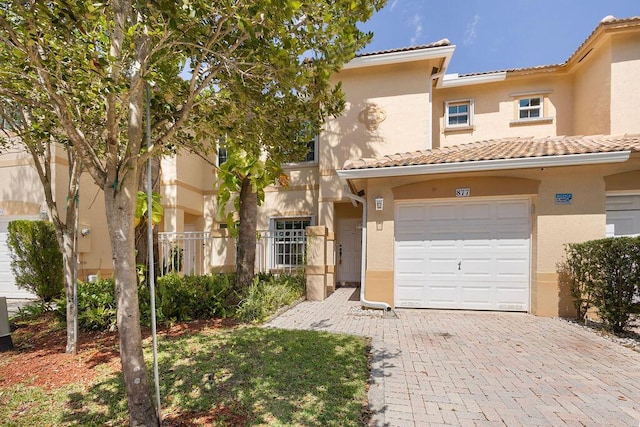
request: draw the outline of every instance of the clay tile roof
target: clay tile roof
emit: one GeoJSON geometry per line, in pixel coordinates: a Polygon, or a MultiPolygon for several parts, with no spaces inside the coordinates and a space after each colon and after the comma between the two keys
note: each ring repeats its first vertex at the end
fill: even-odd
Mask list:
{"type": "Polygon", "coordinates": [[[377,55],[392,53],[405,52],[417,50],[448,46],[452,45],[448,39],[445,38],[438,41],[427,44],[420,45],[401,48],[385,50],[376,51],[361,53],[356,55],[356,57],[363,57],[377,55]]]}
{"type": "Polygon", "coordinates": [[[382,168],[407,166],[473,162],[491,160],[513,159],[580,154],[587,154],[626,151],[640,152],[640,134],[619,135],[563,136],[542,138],[520,137],[488,140],[453,146],[413,152],[399,153],[378,158],[367,158],[347,161],[343,166],[343,170],[382,168]]]}

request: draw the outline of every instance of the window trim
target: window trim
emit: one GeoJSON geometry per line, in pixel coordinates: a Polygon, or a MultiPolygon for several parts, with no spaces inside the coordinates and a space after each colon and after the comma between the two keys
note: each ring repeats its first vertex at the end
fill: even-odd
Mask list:
{"type": "Polygon", "coordinates": [[[517,115],[516,119],[523,121],[536,120],[544,117],[544,103],[545,101],[543,96],[532,96],[528,97],[521,97],[516,99],[517,111],[517,115]],[[538,111],[538,115],[532,117],[530,114],[534,111],[538,111]],[[529,105],[525,106],[521,105],[523,101],[528,101],[529,105]],[[534,100],[538,101],[538,105],[532,105],[534,100]],[[528,115],[524,117],[521,116],[524,111],[528,115]]]}
{"type": "MultiPolygon", "coordinates": [[[[459,99],[455,100],[445,101],[444,121],[444,125],[445,130],[452,130],[473,129],[474,103],[474,98],[469,98],[467,99],[459,99]],[[464,105],[464,104],[468,105],[467,118],[467,122],[460,124],[449,124],[449,120],[450,116],[449,111],[450,106],[460,105],[464,105]]],[[[456,113],[456,116],[462,115],[460,113],[456,113]]]]}
{"type": "Polygon", "coordinates": [[[552,92],[546,89],[545,91],[511,94],[510,96],[514,98],[514,119],[509,123],[512,126],[531,124],[539,124],[552,123],[554,119],[553,117],[547,115],[548,108],[548,94],[552,92]],[[527,100],[540,99],[540,105],[535,107],[521,107],[521,101],[529,99],[527,100]],[[535,110],[539,110],[539,117],[529,117],[521,118],[520,115],[521,111],[533,111],[535,110]]]}
{"type": "MultiPolygon", "coordinates": [[[[272,235],[272,240],[269,244],[269,252],[268,257],[270,266],[274,268],[293,267],[300,267],[304,266],[304,261],[302,264],[282,263],[278,263],[279,252],[278,251],[278,242],[276,234],[277,231],[281,231],[276,228],[276,223],[279,221],[302,221],[309,220],[309,226],[314,226],[316,219],[315,215],[287,215],[285,216],[273,216],[269,218],[269,231],[272,235]]],[[[293,255],[284,253],[283,256],[287,256],[291,257],[293,255]]],[[[292,244],[301,244],[295,242],[292,244]]]]}

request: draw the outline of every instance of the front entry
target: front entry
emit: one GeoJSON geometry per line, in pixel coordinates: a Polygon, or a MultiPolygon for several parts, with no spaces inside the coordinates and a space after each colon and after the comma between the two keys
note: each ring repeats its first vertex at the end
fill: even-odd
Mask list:
{"type": "Polygon", "coordinates": [[[337,280],[340,285],[345,285],[351,283],[359,283],[361,279],[362,234],[362,222],[360,218],[346,218],[337,220],[336,253],[337,275],[337,280]]]}

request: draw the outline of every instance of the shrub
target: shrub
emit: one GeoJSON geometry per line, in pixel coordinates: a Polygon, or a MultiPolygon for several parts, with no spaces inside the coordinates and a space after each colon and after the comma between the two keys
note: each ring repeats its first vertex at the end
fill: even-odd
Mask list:
{"type": "Polygon", "coordinates": [[[568,245],[566,249],[567,259],[566,264],[571,277],[570,281],[572,293],[576,298],[576,307],[582,315],[591,306],[595,307],[606,328],[618,333],[624,330],[634,309],[634,299],[640,291],[640,238],[620,237],[596,240],[583,243],[568,245]]]}
{"type": "Polygon", "coordinates": [[[257,323],[264,321],[277,312],[278,309],[291,304],[303,296],[305,288],[305,276],[301,274],[290,275],[282,274],[275,276],[271,274],[260,274],[255,277],[253,283],[247,290],[241,302],[237,311],[237,317],[244,321],[257,323]]]}
{"type": "Polygon", "coordinates": [[[158,279],[157,296],[158,318],[164,321],[179,322],[197,319],[206,319],[216,317],[226,317],[233,313],[233,308],[225,306],[229,296],[233,292],[234,276],[226,274],[218,274],[199,276],[187,276],[181,277],[176,274],[169,274],[158,279]]]}
{"type": "Polygon", "coordinates": [[[15,277],[15,283],[20,288],[28,290],[36,295],[45,302],[49,302],[61,296],[64,288],[63,258],[58,245],[53,224],[42,221],[15,220],[8,223],[8,237],[7,241],[11,256],[11,267],[15,277]]]}
{"type": "MultiPolygon", "coordinates": [[[[115,297],[115,284],[113,279],[108,278],[106,279],[101,279],[95,282],[83,282],[79,281],[77,285],[78,299],[78,327],[83,330],[115,330],[117,327],[117,305],[115,297]]],[[[143,284],[139,286],[139,303],[141,320],[141,324],[146,326],[150,325],[150,311],[149,292],[143,284]]],[[[56,312],[59,318],[62,322],[66,322],[66,298],[56,300],[57,308],[56,312]]]]}
{"type": "MultiPolygon", "coordinates": [[[[78,302],[78,328],[84,330],[115,330],[117,324],[115,294],[114,283],[113,279],[102,279],[95,282],[83,282],[79,281],[77,284],[78,302]]],[[[56,301],[57,305],[56,313],[62,322],[66,322],[66,298],[62,298],[56,301]]]]}

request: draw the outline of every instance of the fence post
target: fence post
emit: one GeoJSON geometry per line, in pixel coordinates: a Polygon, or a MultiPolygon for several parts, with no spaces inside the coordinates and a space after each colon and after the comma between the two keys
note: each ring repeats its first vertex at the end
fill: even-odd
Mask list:
{"type": "Polygon", "coordinates": [[[306,296],[307,300],[316,301],[324,300],[327,296],[327,287],[326,283],[327,269],[327,228],[323,226],[310,226],[306,228],[307,246],[307,264],[305,268],[306,278],[306,296]]]}

